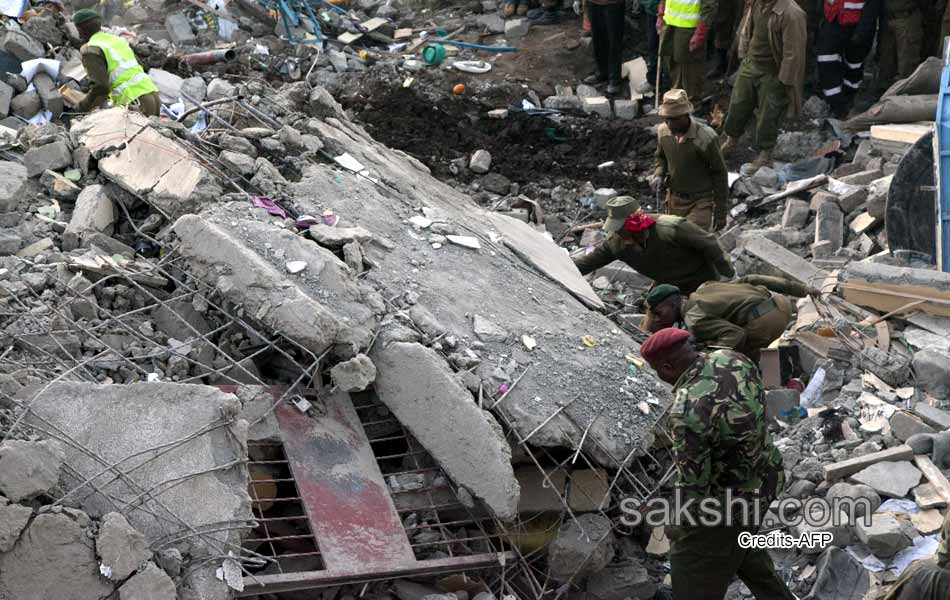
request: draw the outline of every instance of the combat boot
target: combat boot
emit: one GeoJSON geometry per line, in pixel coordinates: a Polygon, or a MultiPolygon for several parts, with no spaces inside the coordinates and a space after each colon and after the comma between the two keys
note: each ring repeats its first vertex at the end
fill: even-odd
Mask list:
{"type": "Polygon", "coordinates": [[[772,163],[772,154],[771,150],[762,150],[754,160],[752,161],[751,166],[753,172],[758,169],[766,166],[771,167],[772,163]]]}
{"type": "Polygon", "coordinates": [[[737,140],[732,137],[727,135],[726,140],[721,144],[720,148],[721,152],[724,156],[732,152],[737,144],[737,140]]]}

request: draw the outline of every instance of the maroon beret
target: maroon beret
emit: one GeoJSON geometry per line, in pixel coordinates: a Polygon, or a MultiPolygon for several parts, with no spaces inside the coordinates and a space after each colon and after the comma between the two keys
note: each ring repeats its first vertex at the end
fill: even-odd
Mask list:
{"type": "Polygon", "coordinates": [[[686,330],[675,328],[665,328],[651,335],[642,345],[640,349],[641,356],[650,363],[660,360],[671,351],[677,348],[690,337],[690,333],[686,330]]]}

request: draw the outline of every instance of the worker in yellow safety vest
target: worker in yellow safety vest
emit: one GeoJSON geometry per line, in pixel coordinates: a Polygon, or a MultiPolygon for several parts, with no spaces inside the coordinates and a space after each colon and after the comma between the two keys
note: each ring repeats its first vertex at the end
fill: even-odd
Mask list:
{"type": "Polygon", "coordinates": [[[90,81],[89,93],[75,106],[79,112],[88,112],[101,106],[108,97],[115,106],[136,106],[146,116],[159,116],[161,105],[158,89],[141,67],[128,43],[121,37],[101,31],[101,16],[91,9],[81,9],[74,14],[73,19],[81,38],[85,43],[80,51],[83,65],[90,81]]]}
{"type": "Polygon", "coordinates": [[[709,24],[715,19],[718,7],[718,0],[665,0],[659,4],[656,27],[661,40],[659,45],[661,60],[665,57],[668,61],[673,89],[685,89],[691,102],[695,104],[702,100],[706,43],[710,28],[709,24]]]}

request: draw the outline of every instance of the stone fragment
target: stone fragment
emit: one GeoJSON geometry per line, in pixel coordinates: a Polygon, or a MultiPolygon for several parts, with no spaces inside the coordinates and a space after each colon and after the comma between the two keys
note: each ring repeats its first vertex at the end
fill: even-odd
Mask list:
{"type": "Polygon", "coordinates": [[[22,534],[12,550],[0,555],[0,592],[7,598],[21,600],[45,599],[68,600],[103,600],[111,595],[114,587],[99,575],[99,567],[94,553],[92,538],[87,529],[89,517],[82,512],[70,511],[48,512],[37,515],[22,534]]]}
{"type": "Polygon", "coordinates": [[[73,250],[80,247],[83,236],[96,232],[112,235],[117,215],[112,201],[106,193],[105,188],[100,185],[92,185],[83,189],[76,201],[75,209],[63,235],[63,250],[73,250]]]}
{"type": "Polygon", "coordinates": [[[371,356],[377,368],[375,389],[380,399],[409,430],[453,480],[484,502],[500,519],[509,520],[517,515],[519,487],[511,465],[511,450],[500,427],[491,414],[480,409],[470,394],[435,351],[416,343],[395,342],[382,347],[377,343],[371,356]]]}
{"type": "Polygon", "coordinates": [[[883,176],[879,169],[871,169],[857,172],[840,178],[841,182],[851,185],[857,185],[862,186],[867,185],[883,176]]]}
{"type": "Polygon", "coordinates": [[[593,193],[593,201],[596,206],[601,209],[606,209],[607,202],[618,196],[617,190],[613,188],[598,188],[593,193]]]}
{"type": "Polygon", "coordinates": [[[255,159],[247,155],[225,150],[221,152],[218,158],[221,163],[233,172],[235,172],[245,177],[249,177],[253,176],[256,170],[256,164],[255,159]]]}
{"type": "Polygon", "coordinates": [[[67,142],[60,141],[33,148],[26,152],[23,158],[25,166],[27,170],[28,177],[37,177],[47,170],[59,171],[72,165],[72,154],[67,142]]]}
{"type": "Polygon", "coordinates": [[[510,41],[519,39],[525,35],[526,35],[530,27],[530,21],[526,18],[518,18],[516,19],[509,19],[505,24],[504,36],[510,41]]]}
{"type": "Polygon", "coordinates": [[[810,210],[809,203],[799,199],[790,197],[786,200],[786,204],[781,224],[783,228],[800,229],[806,225],[810,215],[810,210]]]}
{"type": "Polygon", "coordinates": [[[588,593],[599,600],[653,600],[658,587],[655,578],[651,576],[642,564],[636,563],[624,565],[612,565],[599,572],[588,577],[586,589],[588,593]]]}
{"type": "Polygon", "coordinates": [[[160,567],[171,577],[178,577],[181,573],[183,562],[183,557],[181,552],[176,548],[163,548],[156,552],[155,560],[160,567]]]}
{"type": "Polygon", "coordinates": [[[508,337],[508,332],[494,323],[480,315],[476,314],[473,320],[473,329],[476,336],[483,342],[496,342],[500,343],[505,341],[508,337]]]}
{"type": "Polygon", "coordinates": [[[331,370],[331,377],[334,385],[347,393],[362,391],[368,388],[375,381],[377,374],[376,367],[370,358],[363,354],[359,354],[353,358],[335,365],[331,370]]]}
{"type": "Polygon", "coordinates": [[[816,219],[815,244],[825,241],[831,242],[831,253],[836,251],[843,245],[844,225],[844,215],[840,209],[835,205],[831,203],[823,203],[818,209],[816,219]]]}
{"type": "Polygon", "coordinates": [[[153,563],[149,562],[144,570],[136,574],[119,588],[119,600],[174,600],[178,597],[175,584],[168,575],[153,563]]]}
{"type": "Polygon", "coordinates": [[[96,542],[96,553],[100,558],[102,566],[109,569],[108,577],[114,581],[122,581],[134,572],[138,570],[141,565],[151,558],[151,553],[148,548],[143,534],[132,527],[123,515],[119,513],[113,512],[103,516],[96,542]]]}
{"type": "Polygon", "coordinates": [[[914,435],[919,434],[937,433],[934,429],[925,423],[919,418],[904,411],[897,410],[891,417],[889,421],[890,430],[896,439],[905,442],[914,435]]]}
{"type": "Polygon", "coordinates": [[[858,483],[869,486],[882,496],[900,498],[907,496],[911,489],[919,484],[922,474],[914,465],[906,461],[899,462],[885,462],[874,464],[855,474],[851,478],[858,483]]]}
{"type": "MultiPolygon", "coordinates": [[[[917,402],[914,406],[914,412],[925,422],[941,432],[950,430],[950,412],[941,409],[930,405],[926,402],[917,402]]],[[[920,376],[918,374],[918,383],[920,376]]]]}
{"type": "Polygon", "coordinates": [[[167,32],[173,43],[177,46],[186,46],[194,44],[197,40],[188,18],[184,13],[180,12],[168,15],[165,20],[165,27],[167,32]]]}
{"type": "Polygon", "coordinates": [[[51,196],[58,200],[71,203],[76,201],[81,191],[77,185],[62,175],[53,171],[45,171],[41,177],[40,182],[51,196]]]}
{"type": "Polygon", "coordinates": [[[225,134],[220,136],[218,143],[223,150],[246,155],[252,158],[256,158],[258,154],[257,150],[252,142],[244,137],[225,134]]]}
{"type": "Polygon", "coordinates": [[[499,173],[488,173],[477,180],[483,188],[490,192],[502,195],[508,194],[511,188],[511,181],[505,176],[499,173]]]}
{"type": "Polygon", "coordinates": [[[171,105],[178,102],[181,98],[181,93],[184,81],[180,76],[162,69],[152,68],[147,73],[149,77],[158,89],[161,101],[164,104],[171,105]]]}
{"type": "Polygon", "coordinates": [[[880,506],[882,502],[880,495],[871,487],[861,484],[852,484],[845,482],[838,482],[830,487],[826,494],[826,498],[833,507],[851,516],[860,517],[874,513],[880,506]]]}
{"type": "Polygon", "coordinates": [[[236,91],[235,86],[224,79],[217,78],[208,83],[206,95],[207,100],[211,101],[223,98],[234,96],[236,91]]]}
{"type": "Polygon", "coordinates": [[[931,535],[941,530],[944,520],[944,516],[939,510],[933,509],[927,509],[910,515],[911,521],[917,530],[922,535],[931,535]]]}
{"type": "Polygon", "coordinates": [[[11,504],[4,498],[0,496],[0,553],[7,552],[12,548],[29,521],[33,511],[30,507],[17,504],[11,504]]]}
{"type": "Polygon", "coordinates": [[[490,168],[492,160],[491,154],[485,150],[477,150],[472,155],[469,164],[469,169],[473,172],[479,174],[484,174],[488,172],[490,168]]]}
{"type": "Polygon", "coordinates": [[[639,117],[639,102],[632,100],[615,100],[613,106],[614,115],[619,119],[624,120],[633,120],[639,117]]]}
{"type": "Polygon", "coordinates": [[[0,447],[0,493],[14,503],[48,493],[58,483],[61,469],[65,460],[65,450],[60,442],[53,440],[46,440],[35,442],[15,440],[9,440],[0,447]]]}
{"type": "Polygon", "coordinates": [[[10,112],[15,115],[24,119],[30,119],[38,113],[42,106],[42,102],[38,93],[34,90],[30,90],[22,93],[13,98],[10,105],[10,112]]]}
{"type": "Polygon", "coordinates": [[[39,58],[44,58],[46,53],[43,45],[34,39],[25,32],[7,29],[4,33],[3,44],[4,49],[21,61],[27,61],[39,58]]]}
{"type": "Polygon", "coordinates": [[[606,97],[598,96],[600,97],[586,98],[582,98],[582,107],[585,113],[590,114],[595,114],[603,118],[610,118],[612,115],[612,110],[610,102],[606,97]]]}
{"type": "Polygon", "coordinates": [[[6,213],[15,211],[23,194],[23,186],[27,183],[28,177],[28,173],[26,168],[18,163],[5,161],[0,161],[0,212],[6,213]]]}
{"type": "Polygon", "coordinates": [[[870,525],[864,525],[864,519],[859,519],[855,526],[856,535],[877,557],[886,559],[893,556],[902,549],[912,545],[912,541],[904,532],[894,514],[890,512],[882,512],[873,514],[870,525]]]}
{"type": "Polygon", "coordinates": [[[36,91],[40,98],[43,109],[48,112],[52,113],[53,117],[57,119],[61,116],[65,106],[63,96],[59,91],[57,85],[50,75],[44,72],[40,72],[35,75],[32,82],[36,91]]]}
{"type": "Polygon", "coordinates": [[[15,255],[22,248],[23,241],[21,237],[12,231],[6,230],[0,230],[0,256],[6,256],[15,255]]]}
{"type": "Polygon", "coordinates": [[[544,108],[554,110],[569,111],[573,110],[580,111],[583,106],[582,99],[577,96],[559,96],[549,96],[544,99],[542,104],[544,108]]]}
{"type": "Polygon", "coordinates": [[[13,87],[2,81],[0,81],[0,117],[5,117],[9,115],[11,107],[11,104],[15,91],[13,87]]]}
{"type": "Polygon", "coordinates": [[[349,243],[354,242],[367,242],[371,240],[373,236],[370,232],[359,226],[347,228],[339,227],[332,227],[322,224],[316,224],[309,228],[309,236],[320,245],[331,248],[340,248],[349,243]]]}
{"type": "Polygon", "coordinates": [[[590,513],[578,516],[576,520],[568,520],[561,526],[555,539],[551,541],[548,547],[548,567],[550,576],[556,580],[563,581],[580,578],[601,571],[611,560],[615,553],[615,538],[610,520],[598,513],[590,513]]]}

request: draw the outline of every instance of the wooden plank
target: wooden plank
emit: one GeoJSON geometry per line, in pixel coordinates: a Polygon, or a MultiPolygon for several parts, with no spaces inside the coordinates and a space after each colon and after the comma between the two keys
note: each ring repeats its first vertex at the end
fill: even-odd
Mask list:
{"type": "Polygon", "coordinates": [[[942,496],[931,483],[925,483],[918,486],[913,489],[913,495],[916,502],[921,509],[941,508],[947,506],[948,502],[942,496]]]}
{"type": "Polygon", "coordinates": [[[915,463],[938,494],[942,497],[945,502],[950,503],[950,482],[942,472],[932,461],[927,455],[917,455],[913,458],[915,463]]]}
{"type": "Polygon", "coordinates": [[[914,458],[913,449],[907,445],[901,445],[878,452],[842,461],[824,466],[825,478],[829,481],[834,481],[858,472],[874,464],[881,462],[891,462],[908,461],[914,458]]]}
{"type": "Polygon", "coordinates": [[[849,302],[884,312],[894,311],[918,300],[925,301],[915,308],[932,315],[950,316],[950,292],[943,291],[928,287],[903,284],[891,284],[879,282],[871,282],[861,279],[851,279],[839,286],[843,289],[844,298],[849,302]]]}
{"type": "Polygon", "coordinates": [[[762,199],[757,206],[761,206],[767,204],[783,199],[789,196],[821,186],[828,182],[828,176],[824,174],[820,174],[811,178],[795,181],[788,184],[785,190],[768,196],[762,199]]]}
{"type": "Polygon", "coordinates": [[[411,38],[413,34],[413,30],[410,28],[404,28],[402,29],[397,29],[395,32],[394,37],[396,40],[400,40],[408,38],[411,38]]]}
{"type": "Polygon", "coordinates": [[[896,142],[910,144],[916,143],[919,139],[933,130],[933,122],[924,122],[920,123],[898,124],[872,125],[870,131],[872,139],[876,140],[896,142]]]}
{"type": "Polygon", "coordinates": [[[348,45],[358,40],[363,36],[359,33],[348,32],[344,32],[338,36],[337,40],[343,44],[348,45]]]}

